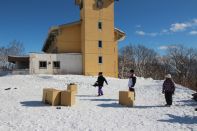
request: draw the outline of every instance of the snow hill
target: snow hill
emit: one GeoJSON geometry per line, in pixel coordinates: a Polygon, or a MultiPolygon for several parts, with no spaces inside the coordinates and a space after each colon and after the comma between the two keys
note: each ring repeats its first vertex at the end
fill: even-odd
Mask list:
{"type": "Polygon", "coordinates": [[[197,131],[197,114],[194,110],[197,104],[191,100],[191,94],[195,92],[178,85],[174,96],[173,106],[169,107],[164,107],[165,103],[164,97],[161,91],[163,81],[157,81],[149,79],[138,78],[136,88],[136,99],[134,107],[124,107],[118,104],[118,92],[121,90],[127,90],[127,80],[122,80],[114,78],[107,78],[109,85],[104,87],[104,96],[97,97],[97,88],[90,86],[95,82],[97,77],[92,77],[72,75],[7,75],[0,78],[0,131],[197,131]],[[56,107],[52,107],[41,103],[42,95],[42,89],[48,87],[53,87],[59,89],[65,89],[65,86],[70,83],[78,83],[78,94],[76,97],[76,105],[72,107],[61,107],[61,109],[56,109],[56,107]],[[9,90],[3,90],[7,88],[12,88],[9,90]]]}

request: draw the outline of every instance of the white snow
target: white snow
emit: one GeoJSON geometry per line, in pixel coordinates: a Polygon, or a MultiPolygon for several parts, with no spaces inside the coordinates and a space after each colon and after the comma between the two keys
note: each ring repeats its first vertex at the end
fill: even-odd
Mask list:
{"type": "Polygon", "coordinates": [[[191,100],[191,95],[193,91],[180,86],[177,87],[175,94],[173,97],[173,106],[169,107],[164,107],[165,103],[164,96],[161,91],[163,81],[157,81],[150,79],[138,78],[136,88],[136,99],[134,107],[124,107],[118,104],[118,94],[120,90],[127,90],[127,86],[128,80],[122,80],[114,78],[107,78],[109,85],[103,87],[104,92],[104,96],[97,97],[97,88],[90,85],[96,81],[97,77],[94,77],[71,75],[8,75],[0,78],[0,131],[197,131],[197,114],[194,110],[197,103],[191,100]],[[42,97],[42,89],[48,87],[53,87],[59,89],[66,89],[66,84],[73,83],[73,82],[78,84],[78,94],[76,97],[76,105],[72,107],[61,107],[61,109],[43,104],[41,101],[42,97]],[[12,88],[9,90],[3,90],[7,88],[12,88]]]}

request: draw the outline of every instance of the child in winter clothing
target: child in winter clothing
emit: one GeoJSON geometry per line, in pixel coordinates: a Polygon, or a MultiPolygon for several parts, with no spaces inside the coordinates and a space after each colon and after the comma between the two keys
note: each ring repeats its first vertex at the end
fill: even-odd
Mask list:
{"type": "Polygon", "coordinates": [[[98,96],[104,95],[103,94],[102,88],[104,83],[105,82],[108,86],[108,83],[106,79],[105,80],[105,76],[104,78],[102,72],[98,72],[100,73],[97,75],[99,75],[96,82],[98,87],[98,96]]]}
{"type": "MultiPolygon", "coordinates": [[[[196,93],[197,91],[197,81],[196,83],[196,93]]],[[[197,111],[197,108],[195,108],[195,111],[197,111]]]]}
{"type": "Polygon", "coordinates": [[[129,91],[134,92],[134,98],[135,96],[135,91],[134,87],[136,83],[136,78],[134,72],[134,70],[130,70],[130,74],[128,83],[129,91]]]}
{"type": "Polygon", "coordinates": [[[163,86],[162,93],[165,94],[165,99],[167,104],[165,105],[167,106],[171,106],[172,104],[172,95],[174,94],[175,88],[175,83],[174,83],[170,74],[169,74],[164,77],[166,78],[163,84],[163,86]]]}
{"type": "Polygon", "coordinates": [[[197,81],[196,84],[196,93],[192,94],[193,98],[191,99],[195,99],[193,100],[197,101],[197,81]]]}

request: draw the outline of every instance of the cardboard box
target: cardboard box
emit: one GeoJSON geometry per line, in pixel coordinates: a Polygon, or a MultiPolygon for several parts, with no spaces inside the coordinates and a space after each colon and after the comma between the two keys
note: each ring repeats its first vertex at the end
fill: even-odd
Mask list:
{"type": "Polygon", "coordinates": [[[43,88],[43,93],[42,102],[44,102],[45,104],[47,93],[47,91],[52,90],[52,88],[43,88]]]}
{"type": "Polygon", "coordinates": [[[43,96],[44,94],[43,99],[44,102],[53,106],[57,106],[60,105],[61,91],[59,90],[54,89],[50,88],[51,89],[43,89],[43,96]]]}
{"type": "Polygon", "coordinates": [[[135,101],[135,93],[130,91],[127,92],[129,92],[128,96],[131,100],[135,101]]]}
{"type": "Polygon", "coordinates": [[[127,106],[133,106],[134,102],[134,92],[126,91],[119,91],[119,104],[127,106]]]}
{"type": "Polygon", "coordinates": [[[66,91],[62,91],[61,94],[61,105],[64,106],[71,106],[75,104],[75,92],[68,90],[66,91]]]}
{"type": "Polygon", "coordinates": [[[75,84],[69,84],[67,88],[67,90],[72,91],[70,92],[75,92],[76,95],[78,91],[77,90],[77,85],[75,84]]]}

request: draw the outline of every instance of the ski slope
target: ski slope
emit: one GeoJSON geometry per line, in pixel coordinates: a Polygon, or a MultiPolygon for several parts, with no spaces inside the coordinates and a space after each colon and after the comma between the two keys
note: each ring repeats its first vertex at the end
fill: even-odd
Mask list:
{"type": "Polygon", "coordinates": [[[164,107],[165,103],[164,96],[161,92],[163,81],[158,81],[150,79],[137,78],[135,107],[124,107],[118,104],[118,92],[121,90],[127,90],[127,79],[123,80],[114,78],[107,78],[109,85],[105,85],[103,89],[105,95],[97,98],[97,88],[90,86],[96,81],[97,77],[82,76],[74,75],[9,75],[0,77],[0,131],[197,131],[197,113],[193,110],[197,106],[196,102],[191,100],[191,94],[195,92],[178,85],[177,86],[173,100],[173,106],[169,107],[164,107]],[[42,97],[42,88],[51,88],[51,87],[64,90],[68,83],[76,83],[78,86],[78,93],[76,97],[76,104],[72,107],[61,107],[61,109],[43,104],[41,101],[42,97]],[[7,88],[12,88],[9,90],[3,90],[7,88]]]}

